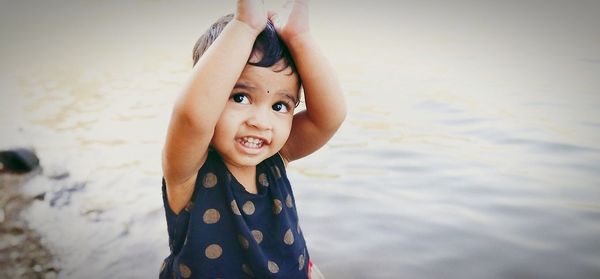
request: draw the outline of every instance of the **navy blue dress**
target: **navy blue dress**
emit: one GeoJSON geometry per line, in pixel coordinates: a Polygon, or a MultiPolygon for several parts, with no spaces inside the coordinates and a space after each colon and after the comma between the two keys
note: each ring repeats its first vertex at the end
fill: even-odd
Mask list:
{"type": "Polygon", "coordinates": [[[162,181],[163,201],[166,215],[169,237],[170,254],[162,264],[159,278],[308,278],[309,254],[300,228],[294,198],[282,158],[277,154],[260,163],[256,168],[257,194],[248,193],[228,170],[217,152],[210,151],[207,160],[198,173],[194,193],[188,206],[177,215],[170,208],[167,201],[165,180],[162,181]]]}

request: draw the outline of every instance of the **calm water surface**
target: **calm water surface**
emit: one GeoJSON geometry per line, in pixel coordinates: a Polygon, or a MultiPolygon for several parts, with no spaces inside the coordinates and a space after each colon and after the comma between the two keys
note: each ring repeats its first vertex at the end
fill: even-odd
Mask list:
{"type": "MultiPolygon", "coordinates": [[[[600,73],[600,5],[595,2],[508,1],[501,4],[460,2],[426,1],[419,4],[395,2],[376,6],[351,2],[346,13],[338,13],[334,4],[313,3],[313,30],[337,70],[346,93],[350,115],[338,134],[320,152],[290,165],[289,174],[294,186],[301,221],[313,259],[328,278],[600,278],[600,85],[596,80],[600,73]]],[[[45,171],[23,188],[29,195],[46,192],[46,199],[35,203],[25,215],[59,257],[64,278],[154,278],[169,248],[160,191],[160,153],[172,103],[191,70],[190,54],[196,38],[216,17],[229,11],[229,5],[207,7],[186,1],[141,1],[124,3],[113,1],[62,2],[56,6],[27,1],[3,4],[0,28],[3,35],[0,102],[1,148],[20,145],[36,147],[45,171]],[[51,178],[69,173],[66,179],[51,178]]]]}

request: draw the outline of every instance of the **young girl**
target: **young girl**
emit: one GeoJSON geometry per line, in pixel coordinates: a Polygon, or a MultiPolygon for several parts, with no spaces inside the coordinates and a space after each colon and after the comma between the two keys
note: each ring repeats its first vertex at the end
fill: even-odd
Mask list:
{"type": "Polygon", "coordinates": [[[346,113],[342,92],[333,70],[319,50],[309,30],[307,0],[288,1],[281,12],[265,12],[262,1],[239,0],[235,14],[221,18],[200,38],[194,49],[194,66],[192,75],[182,91],[174,107],[163,152],[163,196],[168,226],[170,253],[161,266],[160,278],[310,278],[312,263],[299,225],[295,202],[285,168],[289,162],[313,153],[330,139],[342,123],[346,113]],[[294,110],[298,103],[301,84],[304,90],[307,110],[294,114],[294,110]]]}

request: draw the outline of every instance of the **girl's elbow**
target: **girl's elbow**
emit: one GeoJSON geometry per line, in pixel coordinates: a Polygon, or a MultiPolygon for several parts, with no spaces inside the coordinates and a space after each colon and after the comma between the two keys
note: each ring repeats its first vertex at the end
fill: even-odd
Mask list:
{"type": "Polygon", "coordinates": [[[345,107],[342,107],[331,120],[329,130],[331,133],[335,133],[342,125],[345,120],[347,115],[347,111],[345,107]]]}

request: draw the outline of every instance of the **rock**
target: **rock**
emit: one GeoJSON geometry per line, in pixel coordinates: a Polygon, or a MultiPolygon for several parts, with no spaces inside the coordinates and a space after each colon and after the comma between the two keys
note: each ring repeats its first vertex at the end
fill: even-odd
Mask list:
{"type": "MultiPolygon", "coordinates": [[[[36,174],[32,172],[22,175],[18,175],[13,172],[2,170],[0,176],[0,211],[3,216],[0,226],[0,278],[57,278],[60,271],[58,264],[51,252],[43,243],[41,235],[28,226],[26,220],[22,217],[21,213],[35,200],[24,196],[22,192],[24,184],[31,176],[36,174]]],[[[2,160],[7,159],[8,157],[3,155],[2,160]]],[[[12,153],[13,159],[15,153],[12,153]]]]}
{"type": "Polygon", "coordinates": [[[59,276],[57,276],[57,272],[53,271],[49,271],[44,275],[44,279],[55,279],[59,276]]]}
{"type": "Polygon", "coordinates": [[[43,269],[43,268],[40,264],[36,264],[33,268],[33,272],[34,271],[38,273],[42,271],[43,269]]]}
{"type": "Polygon", "coordinates": [[[46,192],[45,192],[38,194],[33,197],[33,199],[37,200],[42,201],[45,199],[46,192]]]}
{"type": "Polygon", "coordinates": [[[20,174],[27,173],[39,167],[39,160],[37,156],[33,150],[22,148],[17,148],[9,150],[0,151],[0,173],[13,173],[20,174]]]}

